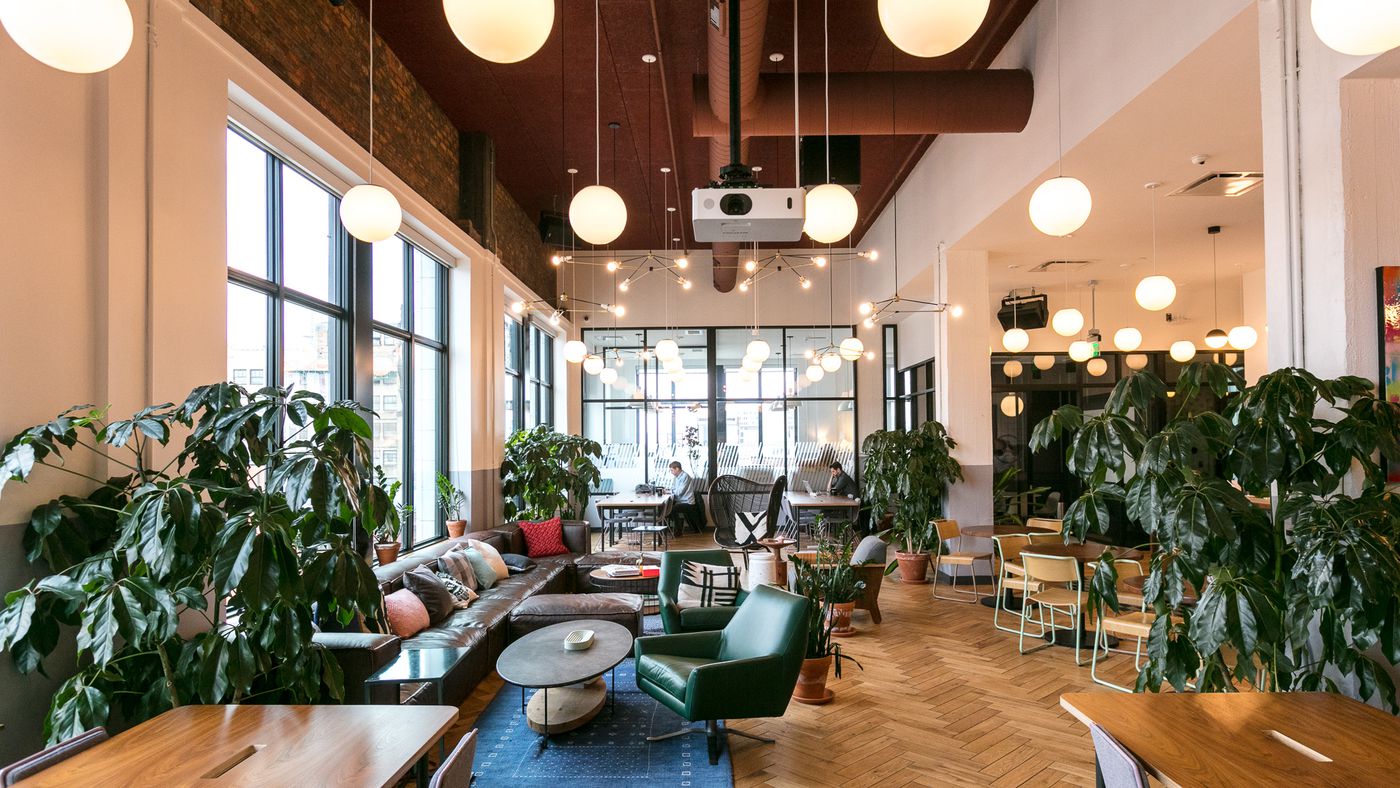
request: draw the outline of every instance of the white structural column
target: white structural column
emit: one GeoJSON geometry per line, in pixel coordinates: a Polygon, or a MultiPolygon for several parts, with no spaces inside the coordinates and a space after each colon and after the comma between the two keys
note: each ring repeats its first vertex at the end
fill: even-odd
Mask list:
{"type": "MultiPolygon", "coordinates": [[[[953,309],[935,318],[938,328],[935,332],[938,417],[958,444],[954,457],[963,465],[964,481],[951,489],[946,516],[967,524],[984,524],[993,522],[993,495],[991,381],[989,350],[992,339],[989,328],[990,308],[988,298],[988,254],[984,251],[956,251],[947,253],[945,262],[937,272],[938,291],[949,305],[962,308],[956,318],[953,309]]],[[[905,342],[901,326],[901,351],[905,342]]]]}

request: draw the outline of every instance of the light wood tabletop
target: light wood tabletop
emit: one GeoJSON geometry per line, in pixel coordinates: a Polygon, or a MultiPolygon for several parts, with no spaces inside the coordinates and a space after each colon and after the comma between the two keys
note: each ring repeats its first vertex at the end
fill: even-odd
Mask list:
{"type": "Polygon", "coordinates": [[[1400,720],[1373,707],[1336,694],[1247,692],[1243,693],[1073,693],[1061,695],[1061,706],[1086,725],[1097,724],[1133,753],[1153,776],[1170,786],[1280,785],[1389,786],[1400,784],[1400,766],[1394,755],[1400,748],[1400,720]]]}
{"type": "Polygon", "coordinates": [[[788,491],[785,495],[790,505],[795,508],[859,508],[861,501],[857,499],[820,493],[812,494],[788,491]]]}
{"type": "Polygon", "coordinates": [[[317,705],[311,706],[262,705],[190,706],[170,710],[17,784],[26,788],[53,786],[101,786],[105,788],[147,786],[276,786],[299,785],[336,786],[394,786],[450,727],[457,717],[457,709],[444,706],[317,705]]]}
{"type": "Polygon", "coordinates": [[[671,503],[673,497],[670,493],[658,495],[650,494],[619,493],[600,500],[596,504],[597,508],[663,508],[671,503]]]}

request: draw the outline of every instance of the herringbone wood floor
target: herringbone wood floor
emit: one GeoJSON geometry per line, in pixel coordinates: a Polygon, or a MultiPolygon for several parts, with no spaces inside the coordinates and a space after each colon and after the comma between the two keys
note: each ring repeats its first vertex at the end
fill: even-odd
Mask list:
{"type": "MultiPolygon", "coordinates": [[[[736,737],[730,739],[736,786],[882,786],[1037,786],[1094,784],[1093,748],[1086,729],[1058,706],[1059,695],[1072,691],[1110,691],[1091,682],[1088,667],[1075,667],[1070,649],[1052,648],[1024,656],[1018,654],[1015,636],[992,629],[990,608],[932,599],[929,586],[903,585],[888,578],[879,595],[884,623],[875,626],[864,612],[856,612],[858,635],[843,639],[843,647],[863,664],[864,671],[851,667],[830,684],[837,696],[833,703],[816,708],[792,703],[783,718],[732,722],[734,727],[777,739],[777,745],[766,745],[736,737]]],[[[476,717],[504,684],[493,673],[464,704],[448,745],[472,728],[476,717]]],[[[1131,683],[1131,657],[1112,655],[1104,671],[1117,683],[1131,683]]],[[[709,535],[674,540],[671,549],[711,547],[709,535]]]]}

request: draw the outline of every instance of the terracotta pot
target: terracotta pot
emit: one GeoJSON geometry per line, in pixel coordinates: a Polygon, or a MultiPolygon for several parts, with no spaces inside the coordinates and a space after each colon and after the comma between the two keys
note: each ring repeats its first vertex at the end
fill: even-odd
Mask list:
{"type": "Polygon", "coordinates": [[[830,702],[834,697],[834,692],[826,687],[827,680],[833,660],[832,655],[817,659],[804,659],[793,695],[793,701],[811,705],[820,705],[830,702]]]}
{"type": "Polygon", "coordinates": [[[464,520],[447,520],[446,523],[447,534],[449,538],[459,538],[465,534],[467,522],[464,520]]]}
{"type": "Polygon", "coordinates": [[[375,551],[380,565],[384,565],[392,563],[396,561],[399,555],[401,545],[397,543],[375,543],[375,551]]]}
{"type": "Polygon", "coordinates": [[[853,601],[845,603],[832,603],[829,609],[828,622],[833,636],[841,637],[850,635],[856,632],[852,624],[852,617],[856,603],[853,601]]]}
{"type": "Polygon", "coordinates": [[[928,553],[908,553],[901,551],[895,551],[902,583],[915,584],[927,584],[927,574],[930,562],[930,557],[928,553]]]}

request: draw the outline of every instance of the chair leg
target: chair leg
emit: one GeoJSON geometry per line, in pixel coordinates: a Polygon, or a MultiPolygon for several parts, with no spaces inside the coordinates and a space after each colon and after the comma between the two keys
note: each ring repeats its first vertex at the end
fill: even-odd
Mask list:
{"type": "Polygon", "coordinates": [[[650,742],[654,742],[666,740],[690,734],[706,734],[708,730],[704,727],[698,727],[688,726],[678,730],[659,735],[646,737],[646,741],[650,742]]]}
{"type": "MultiPolygon", "coordinates": [[[[1094,650],[1091,657],[1091,679],[1096,683],[1128,694],[1134,691],[1130,688],[1114,683],[1102,678],[1097,675],[1097,667],[1100,645],[1102,644],[1105,658],[1109,652],[1107,645],[1107,633],[1101,630],[1096,630],[1094,637],[1094,650]]],[[[1135,667],[1137,666],[1135,658],[1135,667]]]]}

